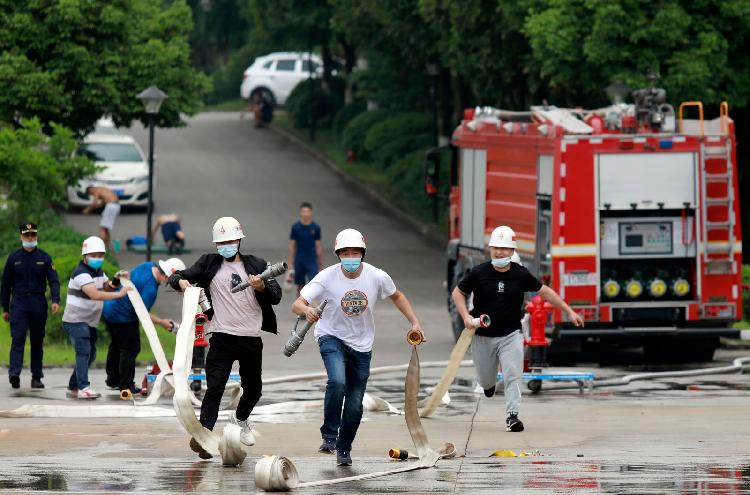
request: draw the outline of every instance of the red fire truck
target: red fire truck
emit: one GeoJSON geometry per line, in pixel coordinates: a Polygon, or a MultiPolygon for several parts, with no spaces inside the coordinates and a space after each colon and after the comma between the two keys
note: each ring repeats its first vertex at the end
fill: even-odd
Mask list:
{"type": "MultiPolygon", "coordinates": [[[[554,312],[547,334],[562,347],[574,351],[584,342],[593,340],[645,346],[646,352],[670,350],[686,360],[710,360],[721,336],[737,336],[731,325],[742,317],[741,234],[734,124],[728,115],[728,105],[722,102],[718,119],[704,119],[702,102],[683,102],[675,113],[663,89],[651,88],[633,92],[635,104],[617,103],[599,110],[564,109],[551,106],[532,107],[529,112],[512,112],[487,107],[465,110],[464,119],[452,135],[447,287],[449,293],[470,268],[488,259],[487,241],[494,226],[510,225],[518,236],[518,252],[525,266],[558,292],[586,321],[585,329],[573,328],[559,311],[554,312]]],[[[437,194],[437,149],[427,156],[426,193],[437,194]]],[[[464,326],[447,298],[455,333],[464,326]]]]}

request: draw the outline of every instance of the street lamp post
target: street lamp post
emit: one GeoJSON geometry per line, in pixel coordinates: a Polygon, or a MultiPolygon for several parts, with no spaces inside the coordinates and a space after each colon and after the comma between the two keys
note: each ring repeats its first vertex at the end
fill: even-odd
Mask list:
{"type": "Polygon", "coordinates": [[[159,111],[161,105],[168,96],[157,87],[154,84],[135,96],[141,100],[144,105],[145,111],[148,115],[149,119],[149,158],[148,191],[147,214],[147,234],[146,261],[151,261],[151,252],[153,240],[152,229],[153,201],[154,148],[154,134],[155,118],[159,111]]]}

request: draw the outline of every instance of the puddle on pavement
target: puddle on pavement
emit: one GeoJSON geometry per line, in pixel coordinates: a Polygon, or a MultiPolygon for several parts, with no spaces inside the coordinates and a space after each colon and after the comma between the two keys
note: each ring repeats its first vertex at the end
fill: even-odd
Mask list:
{"type": "MultiPolygon", "coordinates": [[[[449,492],[500,493],[670,493],[688,495],[750,494],[750,464],[678,464],[641,463],[623,464],[605,462],[544,460],[527,458],[497,459],[470,457],[463,460],[441,461],[436,468],[403,473],[367,481],[305,490],[306,493],[390,493],[394,492],[445,493],[449,492]]],[[[144,459],[130,460],[127,465],[117,467],[109,463],[101,465],[98,459],[86,462],[79,457],[73,457],[73,463],[62,466],[59,459],[42,458],[39,462],[20,461],[4,463],[0,490],[24,492],[45,491],[102,493],[116,491],[157,491],[163,493],[218,491],[253,493],[253,462],[248,462],[238,468],[224,468],[217,462],[187,462],[181,459],[162,460],[144,459]]],[[[321,459],[305,458],[294,460],[302,481],[309,481],[393,469],[394,463],[381,459],[361,459],[345,473],[339,468],[321,466],[321,459]]]]}

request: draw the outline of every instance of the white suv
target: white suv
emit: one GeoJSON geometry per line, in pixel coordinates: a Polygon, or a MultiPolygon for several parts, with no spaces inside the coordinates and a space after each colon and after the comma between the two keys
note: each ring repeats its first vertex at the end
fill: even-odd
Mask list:
{"type": "Polygon", "coordinates": [[[122,134],[114,134],[94,133],[86,136],[78,148],[77,154],[86,156],[103,168],[93,176],[80,181],[76,187],[68,187],[68,203],[73,206],[86,206],[90,204],[92,199],[86,192],[87,186],[106,186],[118,195],[120,203],[124,206],[147,206],[148,198],[148,165],[143,152],[133,137],[122,134]]]}
{"type": "Polygon", "coordinates": [[[292,91],[298,83],[310,77],[311,69],[315,78],[322,74],[322,63],[320,58],[313,54],[311,58],[307,52],[276,52],[256,58],[252,65],[245,70],[240,90],[241,97],[246,100],[259,92],[274,104],[283,105],[292,91]],[[312,60],[312,67],[309,65],[312,60]]]}

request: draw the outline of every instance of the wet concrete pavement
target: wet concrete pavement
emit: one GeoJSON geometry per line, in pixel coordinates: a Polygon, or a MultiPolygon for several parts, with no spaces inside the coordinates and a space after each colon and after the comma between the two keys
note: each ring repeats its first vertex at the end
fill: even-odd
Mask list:
{"type": "MultiPolygon", "coordinates": [[[[522,433],[505,433],[503,397],[488,399],[474,393],[472,368],[462,368],[451,394],[452,402],[422,422],[433,447],[452,441],[462,457],[438,461],[437,467],[373,480],[304,490],[313,493],[471,493],[670,493],[703,494],[750,493],[750,440],[750,396],[748,374],[642,383],[587,392],[543,390],[540,395],[525,394],[520,416],[528,428],[522,433]],[[487,457],[494,451],[539,452],[538,456],[507,458],[487,457]]],[[[180,212],[194,254],[184,256],[188,264],[212,249],[209,228],[217,216],[236,215],[249,233],[242,247],[271,261],[285,259],[289,225],[295,220],[299,201],[311,200],[323,229],[326,263],[335,261],[329,247],[338,228],[358,225],[368,237],[368,260],[387,270],[413,303],[430,340],[419,349],[423,361],[447,359],[453,342],[444,306],[443,255],[439,246],[432,246],[343,184],[317,163],[269,131],[256,132],[234,114],[206,114],[190,120],[187,128],[157,131],[157,212],[180,212]]],[[[303,412],[253,416],[259,436],[240,468],[223,468],[217,460],[199,461],[186,445],[189,438],[174,417],[136,418],[0,418],[0,492],[63,491],[82,493],[142,492],[161,493],[201,492],[254,493],[253,465],[262,454],[286,455],[296,464],[303,482],[384,470],[403,465],[386,457],[389,447],[412,448],[403,416],[367,412],[354,445],[354,467],[336,468],[334,458],[316,453],[322,413],[315,402],[323,398],[324,381],[266,385],[260,405],[297,401],[303,412]]],[[[294,321],[288,308],[293,295],[286,293],[278,311],[281,336],[264,335],[264,377],[323,371],[318,351],[310,338],[291,360],[282,356],[281,347],[294,321]]],[[[376,319],[378,328],[372,366],[405,364],[410,350],[404,343],[405,320],[387,301],[379,303],[376,319]]],[[[63,397],[69,369],[48,369],[45,391],[13,390],[0,382],[0,409],[9,410],[28,404],[69,406],[80,404],[63,397]]],[[[372,377],[367,390],[403,408],[403,372],[372,377]]],[[[123,239],[146,231],[143,213],[126,213],[119,219],[115,237],[123,239]]],[[[178,316],[182,298],[172,292],[162,292],[155,309],[164,316],[178,316]]],[[[635,371],[631,365],[577,367],[605,379],[635,371]]],[[[99,217],[70,213],[65,218],[83,232],[95,232],[99,217]]],[[[422,394],[439,379],[440,369],[422,370],[422,394]]],[[[92,406],[123,405],[112,390],[92,406]]],[[[750,351],[719,351],[716,366],[750,351]]],[[[128,268],[143,257],[121,252],[119,261],[128,268]]],[[[92,384],[103,391],[103,370],[92,371],[92,384]]],[[[135,128],[133,133],[146,148],[145,132],[135,128]]],[[[159,403],[163,411],[172,408],[169,397],[159,403]]]]}

